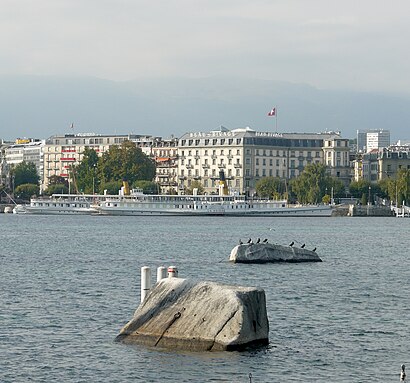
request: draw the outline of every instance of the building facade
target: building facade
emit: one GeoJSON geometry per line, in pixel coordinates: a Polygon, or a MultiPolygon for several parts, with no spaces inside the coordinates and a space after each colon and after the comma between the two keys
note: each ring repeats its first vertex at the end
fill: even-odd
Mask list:
{"type": "Polygon", "coordinates": [[[219,172],[223,169],[230,191],[242,194],[253,195],[255,191],[255,185],[261,179],[268,176],[277,177],[287,180],[298,176],[308,163],[325,163],[331,175],[338,177],[347,183],[350,179],[349,148],[348,140],[341,138],[339,133],[334,132],[313,134],[305,133],[281,133],[257,132],[249,128],[231,130],[221,127],[208,133],[187,133],[180,138],[178,144],[178,192],[182,193],[189,188],[194,180],[200,181],[207,193],[217,193],[219,178],[219,172]]]}
{"type": "Polygon", "coordinates": [[[357,130],[357,152],[362,153],[370,152],[373,150],[380,150],[386,148],[390,145],[390,131],[381,129],[374,129],[372,130],[357,130]]]}
{"type": "Polygon", "coordinates": [[[36,166],[37,172],[41,180],[43,177],[44,172],[43,165],[43,153],[45,142],[45,140],[35,139],[17,139],[14,144],[10,144],[4,147],[3,157],[4,161],[4,168],[6,173],[10,173],[11,168],[23,162],[31,162],[36,166]]]}
{"type": "Polygon", "coordinates": [[[410,152],[408,151],[396,150],[394,146],[378,151],[376,149],[369,153],[359,154],[357,158],[354,162],[354,181],[366,180],[372,183],[376,183],[386,178],[394,178],[397,176],[397,172],[401,169],[410,170],[410,152]]]}
{"type": "Polygon", "coordinates": [[[94,149],[100,157],[104,152],[109,150],[110,146],[115,145],[119,145],[125,141],[131,141],[141,148],[144,153],[148,155],[152,155],[152,146],[161,138],[151,136],[130,134],[128,135],[102,135],[91,133],[80,133],[74,134],[56,135],[49,138],[45,141],[43,158],[44,174],[41,187],[44,191],[48,186],[50,177],[55,176],[66,178],[69,182],[71,178],[70,173],[70,167],[77,165],[82,161],[85,148],[94,149]]]}
{"type": "Polygon", "coordinates": [[[151,149],[151,154],[155,161],[156,165],[156,171],[155,182],[160,185],[161,192],[165,194],[176,192],[178,184],[177,157],[178,147],[177,149],[178,142],[177,138],[172,137],[168,139],[162,139],[155,141],[151,149]]]}

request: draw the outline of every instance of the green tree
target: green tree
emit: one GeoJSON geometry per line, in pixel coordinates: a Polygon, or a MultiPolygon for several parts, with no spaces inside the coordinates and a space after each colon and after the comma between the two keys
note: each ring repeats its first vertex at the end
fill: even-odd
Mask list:
{"type": "Polygon", "coordinates": [[[91,194],[98,190],[99,190],[100,179],[99,176],[99,159],[98,155],[94,149],[85,148],[83,154],[83,158],[80,164],[74,167],[73,172],[73,176],[75,180],[75,186],[78,190],[80,192],[87,194],[91,194]]]}
{"type": "Polygon", "coordinates": [[[186,188],[185,190],[185,194],[188,195],[192,195],[193,193],[193,189],[198,189],[197,192],[198,195],[203,195],[205,191],[205,190],[201,182],[197,180],[193,180],[195,181],[192,181],[191,186],[186,188]]]}
{"type": "Polygon", "coordinates": [[[141,180],[139,181],[135,181],[133,185],[133,187],[142,189],[144,194],[160,194],[160,189],[161,191],[159,184],[155,183],[156,182],[148,181],[141,180]]]}
{"type": "Polygon", "coordinates": [[[410,169],[406,169],[402,168],[397,173],[397,192],[398,204],[401,205],[405,203],[409,206],[410,198],[410,169]]]}
{"type": "Polygon", "coordinates": [[[45,190],[43,194],[47,195],[58,194],[68,194],[69,190],[67,185],[63,183],[59,184],[52,184],[47,186],[49,187],[45,190]]]}
{"type": "Polygon", "coordinates": [[[39,181],[39,177],[36,166],[33,162],[29,162],[23,161],[11,169],[11,173],[14,180],[14,186],[15,188],[20,185],[27,184],[33,184],[38,185],[39,181]]]}
{"type": "Polygon", "coordinates": [[[39,185],[35,184],[20,184],[15,190],[15,196],[19,199],[27,201],[30,200],[31,197],[39,194],[39,185]]]}
{"type": "Polygon", "coordinates": [[[143,180],[152,181],[155,176],[156,167],[154,161],[144,154],[141,149],[136,146],[132,141],[124,141],[120,146],[112,145],[108,151],[103,154],[98,166],[101,182],[106,182],[122,180],[126,179],[131,184],[138,180],[143,180]]]}
{"type": "Polygon", "coordinates": [[[283,194],[283,183],[281,179],[276,177],[264,177],[257,182],[255,186],[256,191],[259,196],[265,198],[271,198],[280,199],[283,194]]]}
{"type": "Polygon", "coordinates": [[[366,180],[362,179],[358,181],[352,181],[349,186],[349,191],[353,197],[360,199],[360,197],[361,199],[363,194],[367,194],[369,191],[369,187],[371,187],[370,182],[366,180]]]}
{"type": "Polygon", "coordinates": [[[122,181],[108,181],[110,182],[105,182],[101,184],[102,191],[105,192],[110,195],[118,195],[119,191],[123,185],[122,181]]]}
{"type": "Polygon", "coordinates": [[[390,190],[395,190],[395,181],[389,177],[381,180],[378,182],[378,186],[380,190],[380,196],[381,198],[385,198],[394,199],[390,195],[390,190]]]}
{"type": "Polygon", "coordinates": [[[68,180],[64,177],[59,176],[55,175],[53,175],[48,178],[48,185],[65,185],[68,189],[68,180]]]}
{"type": "Polygon", "coordinates": [[[312,163],[307,165],[301,174],[296,178],[291,180],[290,185],[292,191],[296,196],[298,201],[303,204],[310,203],[317,203],[321,201],[329,184],[329,177],[326,173],[326,169],[325,165],[317,163],[312,163]]]}

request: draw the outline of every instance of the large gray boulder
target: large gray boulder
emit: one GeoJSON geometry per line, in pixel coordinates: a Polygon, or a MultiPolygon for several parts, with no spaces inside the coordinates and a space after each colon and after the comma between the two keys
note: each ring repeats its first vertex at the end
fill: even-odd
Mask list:
{"type": "Polygon", "coordinates": [[[116,339],[124,342],[142,344],[147,346],[168,348],[193,351],[236,350],[251,346],[267,344],[269,327],[266,309],[265,291],[258,288],[229,286],[211,282],[195,282],[179,278],[167,278],[158,282],[138,308],[133,317],[121,330],[116,339]]]}
{"type": "Polygon", "coordinates": [[[232,249],[229,260],[236,263],[259,263],[282,262],[320,262],[322,261],[315,251],[302,248],[265,243],[260,243],[256,244],[241,244],[232,249]]]}

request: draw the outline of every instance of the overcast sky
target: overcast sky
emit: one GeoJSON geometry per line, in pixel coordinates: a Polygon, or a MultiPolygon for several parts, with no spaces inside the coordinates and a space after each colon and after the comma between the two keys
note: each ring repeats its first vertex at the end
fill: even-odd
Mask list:
{"type": "Polygon", "coordinates": [[[228,75],[306,83],[321,88],[336,88],[408,92],[410,85],[409,67],[410,1],[406,0],[308,0],[129,0],[0,0],[0,74],[79,75],[93,76],[113,80],[128,80],[137,78],[171,76],[204,77],[216,75],[228,75]]]}

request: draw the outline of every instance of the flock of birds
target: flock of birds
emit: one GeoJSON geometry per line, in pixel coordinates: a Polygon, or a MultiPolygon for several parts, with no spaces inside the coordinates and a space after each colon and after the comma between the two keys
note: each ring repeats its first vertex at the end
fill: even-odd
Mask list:
{"type": "MultiPolygon", "coordinates": [[[[250,237],[246,243],[247,244],[255,244],[250,237]]],[[[261,243],[261,239],[262,238],[257,238],[256,242],[255,243],[257,244],[261,243]]],[[[296,243],[293,241],[288,245],[291,247],[296,243]]],[[[264,239],[262,242],[263,243],[268,243],[268,239],[264,239]]],[[[306,244],[305,243],[300,246],[302,249],[305,248],[306,244]]],[[[244,244],[240,238],[239,243],[240,245],[244,244]]],[[[315,252],[316,250],[316,246],[312,251],[315,252]]]]}

